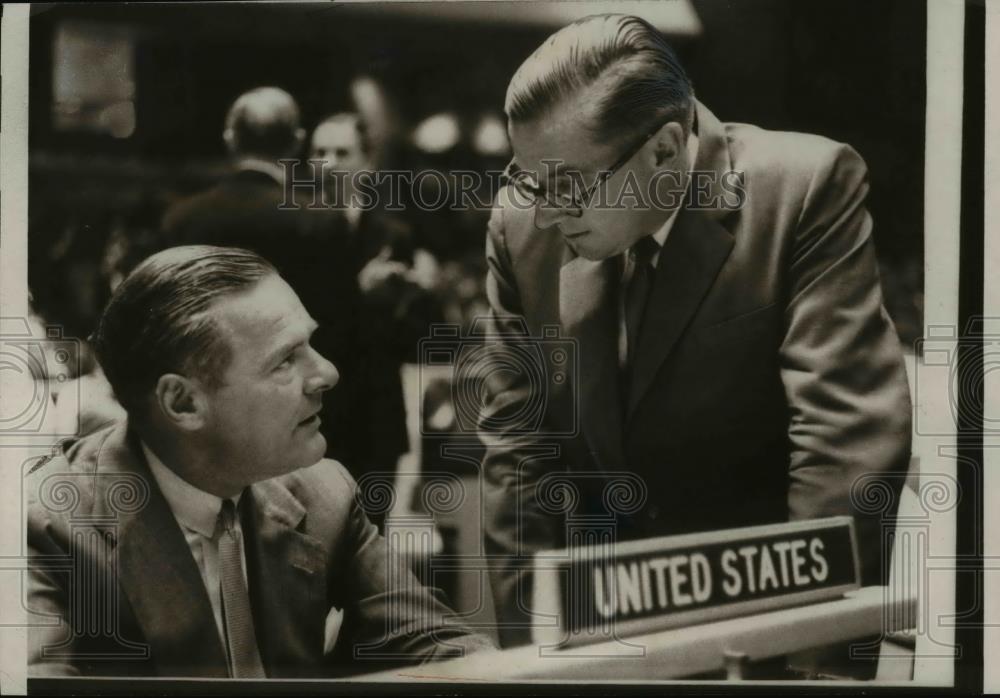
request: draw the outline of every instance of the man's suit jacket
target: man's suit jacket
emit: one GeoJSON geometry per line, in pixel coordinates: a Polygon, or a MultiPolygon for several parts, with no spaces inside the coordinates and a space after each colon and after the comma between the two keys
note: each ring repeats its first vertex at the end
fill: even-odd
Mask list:
{"type": "Polygon", "coordinates": [[[208,244],[251,249],[269,260],[296,292],[306,309],[320,325],[313,338],[313,347],[336,365],[341,375],[339,385],[324,398],[322,429],[328,444],[327,455],[355,467],[361,460],[368,445],[364,440],[364,424],[358,416],[357,404],[366,404],[368,394],[360,365],[367,348],[359,334],[361,306],[354,263],[339,214],[329,209],[309,208],[313,198],[300,188],[295,191],[298,209],[281,208],[285,195],[283,185],[266,173],[251,169],[236,169],[212,188],[177,203],[166,212],[162,223],[163,247],[191,244],[208,244]]]}
{"type": "MultiPolygon", "coordinates": [[[[533,211],[512,204],[507,191],[502,192],[489,224],[487,290],[493,313],[492,335],[512,337],[520,321],[537,338],[546,325],[561,327],[563,341],[574,342],[580,381],[544,382],[534,389],[524,373],[498,372],[492,376],[480,421],[487,450],[484,462],[486,551],[497,556],[492,575],[504,642],[524,642],[525,608],[519,608],[517,585],[522,584],[522,604],[530,600],[530,577],[520,568],[533,551],[562,545],[573,516],[617,512],[617,536],[625,539],[853,513],[859,528],[863,578],[870,584],[884,576],[881,523],[893,517],[893,504],[881,508],[878,493],[897,492],[909,461],[911,408],[899,341],[882,303],[870,218],[864,204],[868,189],[866,167],[854,149],[817,136],[768,131],[746,124],[722,124],[700,103],[697,107],[698,153],[694,170],[712,173],[694,201],[736,200],[722,178],[725,172],[741,171],[747,197],[740,210],[684,204],[663,247],[634,358],[627,406],[620,399],[617,358],[619,265],[617,258],[594,262],[573,255],[556,229],[535,229],[533,211]],[[531,403],[544,405],[544,425],[538,432],[514,433],[510,427],[531,403]],[[570,502],[553,488],[555,472],[570,480],[578,495],[574,512],[558,516],[570,502]],[[545,437],[545,430],[567,433],[577,429],[576,438],[545,437]]],[[[554,376],[561,368],[550,360],[552,339],[541,345],[545,375],[554,376]]]]}
{"type": "MultiPolygon", "coordinates": [[[[26,479],[28,508],[28,543],[31,562],[28,603],[33,625],[29,633],[29,665],[32,675],[226,677],[226,660],[206,589],[183,533],[152,476],[136,438],[123,422],[67,445],[60,454],[35,467],[26,479]]],[[[450,613],[437,591],[421,585],[404,564],[395,557],[356,503],[354,482],[341,464],[325,459],[308,468],[248,487],[242,503],[248,583],[261,658],[269,677],[321,677],[424,661],[491,645],[488,640],[444,619],[450,613]],[[343,609],[343,622],[335,648],[324,648],[325,622],[332,608],[343,609]]]]}
{"type": "MultiPolygon", "coordinates": [[[[441,320],[437,315],[436,300],[430,292],[405,279],[394,278],[362,295],[359,330],[367,349],[360,358],[366,398],[361,408],[365,416],[355,427],[366,436],[366,450],[358,453],[356,461],[367,463],[369,471],[395,469],[399,457],[409,449],[401,369],[402,363],[414,360],[418,341],[429,333],[430,324],[441,320]]],[[[390,261],[412,267],[414,249],[413,228],[401,214],[375,208],[363,211],[355,226],[349,226],[345,217],[343,223],[348,241],[348,255],[356,275],[387,246],[391,251],[390,261]]]]}

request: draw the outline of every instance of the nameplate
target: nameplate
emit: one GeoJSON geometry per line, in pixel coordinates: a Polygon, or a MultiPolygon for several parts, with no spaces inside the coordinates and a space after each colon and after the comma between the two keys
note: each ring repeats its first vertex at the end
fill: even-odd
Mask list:
{"type": "Polygon", "coordinates": [[[597,642],[837,598],[861,586],[853,518],[845,516],[616,543],[591,529],[585,537],[596,544],[538,553],[534,561],[534,641],[539,644],[597,642]]]}

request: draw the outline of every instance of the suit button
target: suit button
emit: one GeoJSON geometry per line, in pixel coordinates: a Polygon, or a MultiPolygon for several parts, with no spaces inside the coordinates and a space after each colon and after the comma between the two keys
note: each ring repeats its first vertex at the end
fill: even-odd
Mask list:
{"type": "Polygon", "coordinates": [[[650,505],[646,510],[647,518],[654,521],[658,519],[660,514],[660,510],[658,506],[654,505],[650,505]]]}

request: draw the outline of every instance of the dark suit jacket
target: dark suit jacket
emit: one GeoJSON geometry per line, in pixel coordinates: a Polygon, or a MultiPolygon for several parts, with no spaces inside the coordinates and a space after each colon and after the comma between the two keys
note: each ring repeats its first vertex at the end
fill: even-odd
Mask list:
{"type": "MultiPolygon", "coordinates": [[[[911,408],[899,341],[882,303],[869,215],[864,204],[868,190],[866,165],[852,148],[812,135],[766,131],[746,124],[722,124],[699,103],[696,126],[700,141],[695,169],[717,174],[704,195],[733,196],[720,187],[722,173],[742,170],[747,199],[740,210],[683,206],[662,250],[637,349],[627,405],[619,397],[617,358],[617,258],[595,263],[572,255],[557,230],[536,230],[533,210],[518,210],[502,192],[489,224],[487,291],[494,315],[493,332],[502,337],[517,331],[508,316],[525,323],[534,337],[547,325],[560,326],[564,340],[574,342],[580,381],[546,382],[534,396],[545,408],[545,422],[540,432],[516,434],[508,427],[534,394],[524,374],[497,372],[480,418],[488,451],[484,461],[486,546],[496,558],[493,579],[504,641],[523,642],[526,613],[518,608],[516,586],[520,581],[527,602],[530,585],[517,556],[562,544],[570,518],[550,515],[568,502],[553,496],[551,473],[565,473],[579,494],[574,515],[616,512],[618,538],[634,538],[852,513],[858,525],[865,583],[878,582],[884,573],[881,525],[894,511],[872,503],[880,482],[897,492],[909,460],[911,408]],[[544,437],[545,431],[573,432],[576,438],[544,437]]],[[[544,350],[547,376],[559,370],[544,350]]]]}
{"type": "Polygon", "coordinates": [[[260,254],[273,263],[320,326],[313,338],[313,346],[337,366],[341,376],[340,383],[324,399],[322,430],[328,444],[327,454],[354,467],[363,461],[370,446],[364,435],[364,425],[355,406],[366,404],[368,394],[361,363],[368,349],[359,332],[361,320],[361,303],[354,262],[340,217],[334,210],[307,207],[313,199],[297,189],[299,209],[280,209],[285,193],[281,185],[266,173],[248,169],[234,171],[212,188],[176,204],[166,212],[163,222],[163,247],[190,244],[207,244],[248,248],[260,254]]]}
{"type": "MultiPolygon", "coordinates": [[[[429,333],[430,323],[440,320],[436,311],[436,300],[431,293],[404,279],[394,278],[362,295],[359,331],[366,348],[361,360],[366,394],[365,401],[360,407],[366,418],[355,426],[367,435],[368,449],[358,455],[371,471],[394,469],[399,458],[410,447],[406,426],[406,411],[400,370],[403,363],[415,359],[418,340],[429,333]]],[[[383,247],[389,247],[392,252],[390,260],[412,267],[414,248],[413,229],[405,218],[397,213],[375,209],[363,211],[355,228],[351,229],[344,219],[343,224],[348,244],[348,256],[354,266],[355,277],[368,262],[379,255],[383,247]]]]}
{"type": "MultiPolygon", "coordinates": [[[[34,675],[226,677],[226,662],[206,590],[185,538],[147,465],[134,435],[121,423],[68,445],[59,455],[35,467],[27,479],[28,539],[31,564],[28,606],[35,624],[29,633],[29,671],[34,675]]],[[[260,653],[269,677],[315,677],[362,671],[394,664],[419,662],[491,645],[488,640],[444,619],[450,613],[436,590],[422,586],[388,548],[356,503],[354,482],[340,464],[326,459],[311,467],[250,486],[244,520],[249,587],[260,653]],[[324,653],[324,626],[329,610],[343,608],[344,618],[336,648],[324,653]]]]}

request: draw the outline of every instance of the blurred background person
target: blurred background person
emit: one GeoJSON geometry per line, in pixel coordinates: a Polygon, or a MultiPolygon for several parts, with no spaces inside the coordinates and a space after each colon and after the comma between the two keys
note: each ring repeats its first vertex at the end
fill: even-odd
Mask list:
{"type": "Polygon", "coordinates": [[[169,246],[203,241],[221,245],[228,242],[257,251],[273,262],[293,263],[302,261],[293,257],[298,243],[304,240],[309,232],[307,218],[293,211],[280,208],[284,200],[285,172],[279,160],[298,157],[305,136],[296,102],[286,91],[273,87],[260,87],[240,95],[229,108],[222,136],[232,163],[231,171],[208,190],[177,203],[168,209],[163,220],[164,239],[169,246]]]}
{"type": "MultiPolygon", "coordinates": [[[[355,424],[367,448],[360,459],[369,472],[394,473],[400,456],[409,449],[401,368],[404,362],[416,360],[418,341],[427,334],[430,324],[441,320],[440,305],[432,289],[438,277],[438,263],[428,251],[416,248],[412,227],[404,211],[386,211],[392,194],[386,186],[380,186],[378,172],[373,171],[366,124],[357,113],[337,113],[322,120],[311,137],[310,159],[325,188],[324,201],[339,218],[338,230],[347,251],[347,264],[356,277],[361,294],[358,328],[364,351],[357,357],[365,391],[357,411],[364,418],[355,424]],[[358,190],[364,180],[366,193],[358,190]]],[[[370,511],[380,525],[382,517],[370,511]]]]}
{"type": "Polygon", "coordinates": [[[438,262],[433,254],[418,245],[412,221],[415,207],[390,204],[406,194],[405,186],[396,188],[373,167],[366,123],[355,113],[337,113],[323,120],[312,134],[310,160],[318,163],[326,192],[324,201],[342,213],[350,259],[355,266],[361,291],[394,320],[394,334],[384,338],[400,345],[407,358],[415,357],[413,343],[427,332],[427,323],[439,314],[434,307],[434,300],[428,292],[438,281],[440,275],[438,262]],[[363,183],[364,191],[357,190],[363,183]]]}

